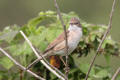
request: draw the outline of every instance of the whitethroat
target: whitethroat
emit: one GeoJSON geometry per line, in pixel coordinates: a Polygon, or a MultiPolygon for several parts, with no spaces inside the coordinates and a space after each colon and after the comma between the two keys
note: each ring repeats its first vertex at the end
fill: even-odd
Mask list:
{"type": "MultiPolygon", "coordinates": [[[[67,31],[66,30],[67,34],[67,38],[68,46],[67,44],[68,48],[68,54],[72,53],[76,48],[79,43],[80,40],[82,36],[82,29],[79,18],[74,17],[70,19],[69,27],[67,31]]],[[[65,56],[66,54],[65,48],[66,50],[65,37],[64,32],[62,33],[52,42],[48,45],[47,49],[42,53],[45,53],[41,56],[46,57],[47,57],[55,55],[65,56]]],[[[26,68],[28,69],[29,68],[43,58],[41,57],[38,59],[37,59],[31,64],[26,68]]]]}

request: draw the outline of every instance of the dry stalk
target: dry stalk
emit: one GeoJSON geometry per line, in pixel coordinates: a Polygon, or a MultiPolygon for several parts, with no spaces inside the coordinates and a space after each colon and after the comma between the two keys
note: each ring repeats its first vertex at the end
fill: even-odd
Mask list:
{"type": "Polygon", "coordinates": [[[115,4],[116,0],[113,1],[112,9],[110,15],[109,23],[108,24],[108,28],[104,34],[104,36],[103,36],[101,41],[97,49],[95,56],[93,57],[91,62],[90,65],[89,69],[86,75],[85,80],[89,79],[88,78],[88,76],[94,63],[97,56],[99,52],[99,50],[100,50],[102,45],[108,34],[109,33],[112,26],[112,18],[115,7],[115,4]]]}
{"type": "Polygon", "coordinates": [[[120,67],[119,67],[114,74],[111,80],[115,80],[118,74],[120,74],[120,67]]]}
{"type": "Polygon", "coordinates": [[[53,67],[54,66],[51,66],[47,60],[43,57],[42,56],[41,53],[40,55],[39,55],[35,48],[33,46],[31,42],[30,41],[23,32],[24,31],[20,31],[21,34],[27,42],[35,54],[38,59],[40,59],[42,57],[42,59],[43,60],[40,60],[43,65],[54,74],[60,79],[62,80],[66,80],[65,79],[64,73],[63,75],[62,72],[61,72],[53,67]]]}
{"type": "MultiPolygon", "coordinates": [[[[1,48],[0,47],[0,51],[12,61],[20,68],[24,71],[26,71],[26,68],[19,63],[13,58],[5,51],[1,48]]],[[[45,80],[45,79],[41,77],[29,70],[27,70],[27,72],[39,79],[41,80],[45,80]]]]}
{"type": "Polygon", "coordinates": [[[63,20],[61,14],[59,7],[56,0],[54,0],[54,2],[57,12],[58,15],[64,30],[64,33],[65,37],[64,35],[65,39],[65,43],[66,47],[65,51],[66,55],[66,67],[65,65],[66,69],[65,67],[66,77],[67,77],[66,80],[68,80],[68,74],[69,70],[67,69],[69,69],[68,64],[68,48],[67,44],[68,46],[67,34],[66,29],[66,25],[65,25],[63,20]]]}

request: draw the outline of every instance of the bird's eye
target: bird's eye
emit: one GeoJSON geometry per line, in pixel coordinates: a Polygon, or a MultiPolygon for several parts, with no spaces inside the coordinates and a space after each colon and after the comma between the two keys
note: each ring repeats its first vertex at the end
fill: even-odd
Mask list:
{"type": "Polygon", "coordinates": [[[77,25],[79,23],[73,23],[77,25]]]}
{"type": "Polygon", "coordinates": [[[78,23],[69,23],[72,25],[76,25],[80,23],[78,23]]]}
{"type": "Polygon", "coordinates": [[[70,23],[72,25],[75,23],[70,23]]]}

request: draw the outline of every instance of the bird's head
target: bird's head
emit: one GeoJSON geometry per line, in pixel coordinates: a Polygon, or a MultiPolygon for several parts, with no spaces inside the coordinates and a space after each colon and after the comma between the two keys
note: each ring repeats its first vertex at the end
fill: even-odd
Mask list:
{"type": "Polygon", "coordinates": [[[70,19],[69,26],[69,30],[77,30],[75,29],[79,28],[77,29],[82,28],[80,22],[79,18],[75,17],[73,17],[70,19]]]}

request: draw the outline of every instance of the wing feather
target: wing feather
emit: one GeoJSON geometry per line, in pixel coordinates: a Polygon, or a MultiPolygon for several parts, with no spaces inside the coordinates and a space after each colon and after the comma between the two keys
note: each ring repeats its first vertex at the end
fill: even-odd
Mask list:
{"type": "MultiPolygon", "coordinates": [[[[56,48],[60,49],[66,46],[61,46],[62,44],[65,44],[65,40],[64,40],[64,32],[60,34],[53,42],[51,42],[48,46],[46,50],[51,48],[55,48],[54,50],[57,50],[56,48]],[[61,44],[59,46],[56,45],[61,44]],[[57,47],[55,48],[55,47],[57,47]],[[61,46],[61,47],[60,46],[61,46]]],[[[67,38],[69,36],[68,34],[69,34],[69,31],[67,30],[67,38]]]]}

